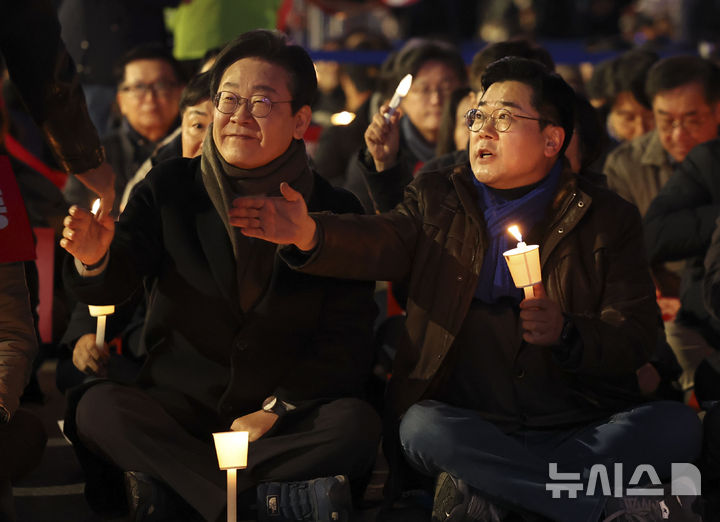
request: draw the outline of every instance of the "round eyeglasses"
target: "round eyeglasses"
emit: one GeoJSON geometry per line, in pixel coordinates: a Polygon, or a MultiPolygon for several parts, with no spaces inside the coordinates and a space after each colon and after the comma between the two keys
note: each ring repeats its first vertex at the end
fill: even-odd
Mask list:
{"type": "Polygon", "coordinates": [[[514,118],[518,118],[543,122],[549,124],[554,124],[551,120],[531,117],[514,114],[508,110],[503,108],[497,108],[489,115],[478,109],[470,109],[465,116],[466,124],[470,131],[475,132],[481,131],[484,127],[488,120],[492,121],[493,126],[497,132],[507,132],[510,128],[514,118]]]}
{"type": "Polygon", "coordinates": [[[219,91],[214,98],[214,104],[218,111],[224,114],[234,114],[242,102],[245,102],[247,108],[251,115],[258,118],[263,118],[268,116],[274,104],[283,103],[290,103],[294,100],[280,101],[272,101],[264,95],[253,95],[248,98],[245,98],[228,91],[219,91]]]}

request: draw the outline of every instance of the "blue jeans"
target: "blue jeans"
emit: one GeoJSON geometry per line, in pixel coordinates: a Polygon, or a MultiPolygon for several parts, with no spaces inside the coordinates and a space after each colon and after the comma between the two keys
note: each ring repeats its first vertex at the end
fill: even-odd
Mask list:
{"type": "MultiPolygon", "coordinates": [[[[522,430],[508,435],[473,410],[454,407],[438,401],[429,400],[415,404],[407,411],[400,425],[400,438],[404,454],[410,463],[422,473],[433,476],[445,471],[465,481],[484,496],[500,505],[542,515],[553,520],[570,522],[587,521],[596,522],[602,513],[606,500],[602,495],[588,496],[584,494],[589,468],[595,464],[605,464],[612,489],[614,485],[613,464],[623,463],[623,485],[627,486],[630,477],[639,464],[651,464],[663,481],[669,477],[672,462],[692,462],[699,456],[701,443],[701,424],[694,411],[682,404],[668,401],[647,403],[586,426],[561,430],[522,430]],[[561,473],[580,472],[584,487],[575,498],[568,498],[567,491],[555,500],[545,484],[558,482],[549,479],[549,463],[557,463],[557,471],[561,473]]],[[[597,492],[602,492],[598,482],[597,492]]]]}

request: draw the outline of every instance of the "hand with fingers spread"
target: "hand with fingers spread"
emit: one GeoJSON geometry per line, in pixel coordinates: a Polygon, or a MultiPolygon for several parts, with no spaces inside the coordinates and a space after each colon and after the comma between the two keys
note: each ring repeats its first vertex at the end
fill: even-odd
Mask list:
{"type": "Polygon", "coordinates": [[[103,377],[107,376],[107,364],[110,357],[108,345],[106,342],[100,349],[96,344],[96,335],[93,333],[89,333],[80,337],[77,341],[73,350],[72,359],[74,366],[79,370],[87,374],[103,377]]]}
{"type": "Polygon", "coordinates": [[[551,346],[560,343],[564,319],[560,305],[548,298],[542,283],[538,283],[533,286],[534,297],[524,299],[520,304],[520,317],[523,329],[523,339],[529,343],[544,346],[551,346]]]}
{"type": "Polygon", "coordinates": [[[63,221],[64,227],[60,244],[63,248],[85,265],[91,265],[100,261],[107,252],[113,237],[115,224],[112,218],[108,215],[101,217],[95,216],[88,211],[73,205],[69,211],[69,215],[63,221]]]}
{"type": "Polygon", "coordinates": [[[399,150],[399,120],[402,115],[401,111],[397,110],[390,116],[389,121],[384,116],[388,111],[388,105],[384,104],[374,116],[364,135],[366,145],[369,152],[373,158],[376,170],[380,172],[384,171],[391,167],[396,163],[399,150]]]}
{"type": "Polygon", "coordinates": [[[312,250],[317,244],[317,227],[315,221],[309,216],[305,202],[301,194],[290,187],[287,183],[283,182],[279,187],[283,197],[243,197],[235,199],[229,212],[229,223],[241,229],[242,234],[249,237],[253,237],[280,244],[294,244],[300,249],[306,251],[312,250]]]}

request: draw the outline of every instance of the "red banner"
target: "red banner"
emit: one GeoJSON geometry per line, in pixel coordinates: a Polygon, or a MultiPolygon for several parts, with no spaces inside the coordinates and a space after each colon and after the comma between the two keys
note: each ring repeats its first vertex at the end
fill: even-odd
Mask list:
{"type": "Polygon", "coordinates": [[[30,260],[35,259],[35,248],[31,229],[23,201],[8,157],[3,155],[0,159],[0,262],[4,263],[30,260]]]}

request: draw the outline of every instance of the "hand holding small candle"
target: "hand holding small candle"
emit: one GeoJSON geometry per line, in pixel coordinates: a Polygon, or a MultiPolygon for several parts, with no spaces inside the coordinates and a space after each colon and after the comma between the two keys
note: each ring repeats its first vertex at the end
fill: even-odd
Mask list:
{"type": "Polygon", "coordinates": [[[541,270],[538,245],[527,245],[522,241],[522,237],[518,227],[515,225],[508,228],[508,232],[512,234],[518,241],[516,248],[507,251],[503,253],[512,277],[516,287],[524,289],[525,297],[533,297],[533,285],[542,281],[541,270]]]}
{"type": "MultiPolygon", "coordinates": [[[[93,317],[97,317],[96,340],[96,346],[100,352],[104,349],[105,337],[106,317],[114,313],[115,309],[115,305],[88,305],[90,315],[93,317]]],[[[93,215],[96,215],[100,206],[100,200],[96,198],[91,211],[93,215]]]]}
{"type": "Polygon", "coordinates": [[[413,78],[411,74],[407,74],[401,81],[398,86],[390,102],[388,110],[384,115],[385,120],[389,121],[391,117],[397,109],[401,102],[403,97],[407,95],[412,84],[413,78]]]}

